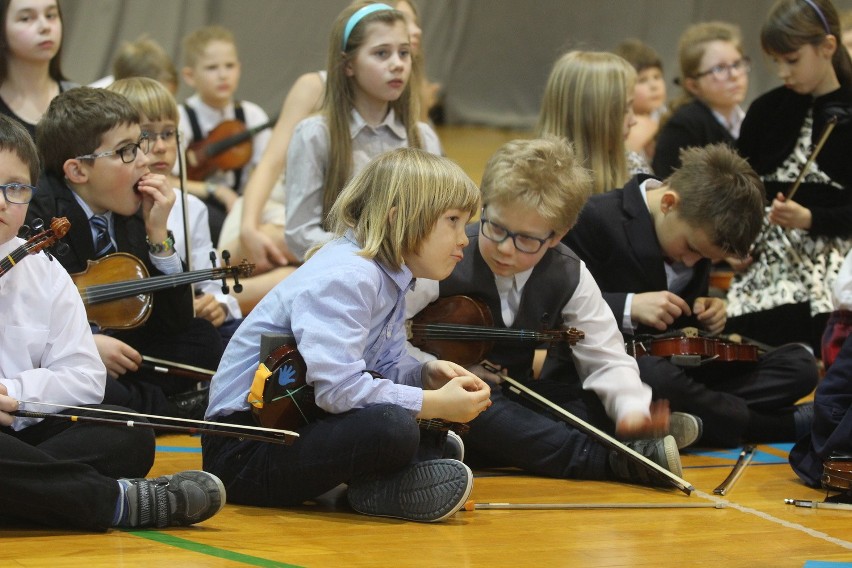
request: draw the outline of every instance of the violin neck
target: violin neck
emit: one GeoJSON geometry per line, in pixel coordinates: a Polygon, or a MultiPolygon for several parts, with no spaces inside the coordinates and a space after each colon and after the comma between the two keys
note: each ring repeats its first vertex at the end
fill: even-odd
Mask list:
{"type": "Polygon", "coordinates": [[[239,144],[251,138],[259,132],[274,125],[277,120],[277,115],[272,119],[256,127],[249,128],[244,131],[219,141],[209,144],[206,148],[205,152],[208,157],[214,157],[239,144]]]}
{"type": "Polygon", "coordinates": [[[13,250],[6,256],[0,259],[0,276],[2,276],[24,258],[34,252],[38,252],[39,249],[31,250],[35,248],[35,243],[27,242],[13,250]]]}
{"type": "Polygon", "coordinates": [[[111,301],[184,285],[223,277],[236,271],[235,267],[221,267],[167,275],[157,276],[136,280],[94,285],[79,290],[85,304],[88,305],[111,301]]]}
{"type": "Polygon", "coordinates": [[[554,340],[553,334],[546,332],[482,326],[451,324],[415,324],[411,327],[416,328],[422,338],[432,340],[487,341],[530,341],[537,342],[554,340]]]}

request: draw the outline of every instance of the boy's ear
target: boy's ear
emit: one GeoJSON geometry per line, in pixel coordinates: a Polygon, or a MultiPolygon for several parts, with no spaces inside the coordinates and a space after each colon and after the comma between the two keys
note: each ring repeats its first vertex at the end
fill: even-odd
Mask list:
{"type": "Polygon", "coordinates": [[[64,162],[63,169],[65,176],[70,182],[77,184],[88,182],[88,171],[82,167],[81,161],[77,159],[69,159],[64,162]]]}
{"type": "Polygon", "coordinates": [[[389,210],[388,216],[389,226],[393,225],[397,215],[397,208],[398,207],[394,206],[389,210]]]}
{"type": "Polygon", "coordinates": [[[549,247],[552,248],[556,247],[560,243],[570,230],[573,227],[570,227],[560,232],[556,232],[553,236],[549,247]]]}
{"type": "Polygon", "coordinates": [[[662,195],[660,203],[660,209],[665,214],[676,211],[679,206],[679,202],[680,198],[678,193],[671,190],[667,190],[662,195]]]}
{"type": "Polygon", "coordinates": [[[185,83],[191,88],[195,88],[194,81],[194,72],[192,67],[186,66],[181,69],[181,75],[185,83]]]}

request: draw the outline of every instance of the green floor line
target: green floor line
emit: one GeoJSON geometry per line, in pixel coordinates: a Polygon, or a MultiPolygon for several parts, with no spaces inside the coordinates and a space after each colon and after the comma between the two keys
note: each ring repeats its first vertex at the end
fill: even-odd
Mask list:
{"type": "Polygon", "coordinates": [[[242,563],[247,565],[265,568],[301,568],[300,566],[247,555],[181,538],[164,532],[145,530],[125,531],[132,535],[167,545],[198,553],[242,563]]]}

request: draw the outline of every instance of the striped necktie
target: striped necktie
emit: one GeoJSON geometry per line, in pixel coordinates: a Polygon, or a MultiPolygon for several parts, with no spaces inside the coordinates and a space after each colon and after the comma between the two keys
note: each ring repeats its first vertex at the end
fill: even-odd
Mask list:
{"type": "Polygon", "coordinates": [[[94,215],[90,218],[90,222],[95,231],[94,248],[96,252],[96,257],[99,258],[108,254],[115,252],[115,248],[110,237],[108,226],[108,221],[105,216],[94,215]]]}

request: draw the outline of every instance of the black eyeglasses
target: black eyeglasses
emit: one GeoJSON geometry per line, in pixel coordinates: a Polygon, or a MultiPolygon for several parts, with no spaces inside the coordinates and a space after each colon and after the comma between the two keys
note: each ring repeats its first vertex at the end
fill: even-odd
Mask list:
{"type": "Polygon", "coordinates": [[[168,142],[176,138],[176,129],[170,128],[171,129],[166,129],[160,132],[150,131],[142,131],[142,136],[148,138],[151,142],[152,145],[155,144],[158,139],[163,141],[168,142]]]}
{"type": "Polygon", "coordinates": [[[695,74],[694,78],[699,79],[710,74],[716,80],[721,81],[730,78],[735,70],[744,73],[749,73],[751,68],[750,65],[750,58],[745,56],[731,64],[722,64],[716,65],[705,71],[695,74]]]}
{"type": "Polygon", "coordinates": [[[22,204],[26,204],[30,202],[36,190],[36,187],[30,185],[18,183],[0,184],[5,201],[9,203],[22,204]]]}
{"type": "Polygon", "coordinates": [[[543,239],[510,231],[504,227],[489,220],[485,216],[485,209],[483,208],[481,216],[481,234],[485,237],[499,244],[503,242],[508,238],[512,238],[515,248],[520,252],[528,254],[534,254],[540,251],[540,250],[555,233],[554,230],[547,238],[543,239]]]}
{"type": "Polygon", "coordinates": [[[144,135],[136,142],[127,144],[116,150],[78,156],[74,159],[94,159],[116,155],[120,157],[123,163],[131,163],[135,160],[140,149],[143,153],[147,155],[151,149],[152,143],[152,139],[144,135]]]}

